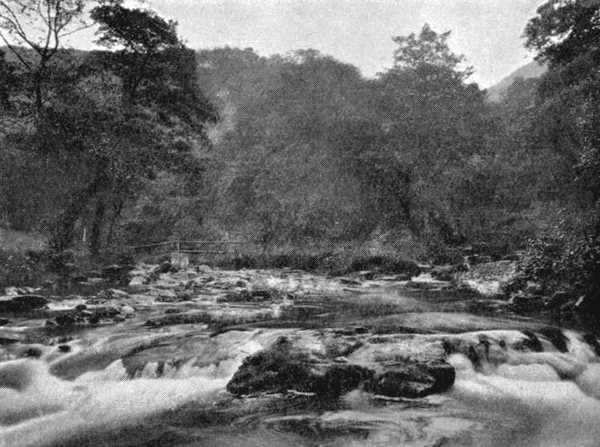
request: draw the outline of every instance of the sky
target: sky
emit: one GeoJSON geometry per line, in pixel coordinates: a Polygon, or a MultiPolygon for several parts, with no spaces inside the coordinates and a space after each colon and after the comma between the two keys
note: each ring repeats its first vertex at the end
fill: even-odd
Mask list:
{"type": "Polygon", "coordinates": [[[365,76],[373,76],[391,66],[394,47],[391,37],[419,31],[424,23],[429,23],[436,32],[452,31],[449,43],[453,51],[466,55],[469,64],[476,69],[472,79],[484,87],[490,86],[531,60],[532,56],[523,47],[522,32],[529,18],[533,17],[540,0],[146,0],[158,13],[178,21],[180,34],[190,47],[198,49],[228,46],[245,48],[250,46],[260,55],[283,54],[298,49],[312,48],[359,67],[365,76]]]}
{"type": "MultiPolygon", "coordinates": [[[[312,48],[358,67],[365,76],[371,77],[391,67],[395,45],[391,38],[418,32],[426,22],[438,33],[450,31],[449,45],[454,52],[464,55],[475,71],[471,79],[484,88],[490,87],[534,58],[524,47],[523,31],[528,20],[535,16],[536,9],[545,0],[125,0],[128,6],[149,6],[162,16],[177,20],[179,34],[190,48],[202,49],[226,46],[244,48],[252,47],[259,55],[285,54],[295,50],[312,48]]],[[[71,37],[67,43],[77,48],[88,49],[93,47],[93,30],[86,30],[71,37]]]]}

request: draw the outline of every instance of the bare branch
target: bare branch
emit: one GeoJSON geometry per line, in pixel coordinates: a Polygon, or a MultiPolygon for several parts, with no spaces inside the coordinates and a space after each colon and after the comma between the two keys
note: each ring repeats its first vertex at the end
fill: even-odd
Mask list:
{"type": "Polygon", "coordinates": [[[30,63],[25,60],[22,56],[11,44],[0,31],[0,37],[4,42],[5,44],[11,51],[28,70],[32,70],[32,67],[30,63]]]}

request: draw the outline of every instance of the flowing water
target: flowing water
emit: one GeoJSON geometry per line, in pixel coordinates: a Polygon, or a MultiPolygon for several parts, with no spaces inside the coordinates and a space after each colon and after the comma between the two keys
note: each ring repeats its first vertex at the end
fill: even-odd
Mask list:
{"type": "MultiPolygon", "coordinates": [[[[110,302],[128,316],[121,321],[63,328],[46,326],[47,314],[16,317],[0,329],[0,421],[0,447],[43,446],[345,446],[598,446],[600,440],[600,364],[595,339],[574,327],[548,331],[549,320],[513,316],[503,302],[445,288],[443,284],[433,290],[411,290],[393,276],[371,280],[343,280],[293,271],[221,271],[202,269],[162,275],[160,279],[146,286],[134,278],[129,293],[111,297],[110,302]],[[371,355],[380,358],[411,350],[427,353],[442,336],[476,348],[485,339],[486,355],[477,358],[458,351],[447,358],[456,370],[456,382],[448,392],[417,399],[382,397],[357,389],[335,399],[322,399],[305,393],[267,394],[236,398],[225,391],[226,384],[246,357],[267,347],[281,336],[294,336],[315,348],[325,336],[332,340],[349,335],[365,339],[365,346],[351,356],[371,355]],[[277,291],[277,295],[260,302],[241,302],[226,298],[226,294],[246,289],[277,291]],[[172,291],[191,290],[184,299],[174,297],[172,291]],[[522,348],[533,339],[540,345],[533,349],[522,348]]],[[[55,297],[47,312],[57,313],[85,302],[93,309],[92,297],[55,297]]]]}

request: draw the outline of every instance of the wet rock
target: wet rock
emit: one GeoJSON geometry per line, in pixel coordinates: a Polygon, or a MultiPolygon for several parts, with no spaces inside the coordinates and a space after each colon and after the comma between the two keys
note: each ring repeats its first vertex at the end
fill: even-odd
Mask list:
{"type": "Polygon", "coordinates": [[[259,352],[246,358],[241,366],[227,385],[227,390],[231,393],[237,395],[243,395],[261,392],[285,392],[289,390],[314,393],[319,397],[335,397],[357,388],[363,383],[373,378],[373,371],[363,366],[345,363],[313,363],[307,354],[293,349],[287,339],[281,338],[270,349],[259,352]]]}
{"type": "Polygon", "coordinates": [[[113,264],[103,268],[101,276],[109,281],[121,283],[127,280],[129,274],[135,267],[134,265],[126,264],[113,264]]]}
{"type": "Polygon", "coordinates": [[[7,296],[18,296],[20,293],[19,289],[17,287],[11,286],[13,287],[6,287],[4,290],[4,294],[7,296]]]}
{"type": "Polygon", "coordinates": [[[468,270],[463,272],[458,271],[457,278],[458,286],[463,286],[485,296],[506,296],[508,299],[508,294],[522,289],[521,284],[525,284],[519,276],[516,262],[506,261],[497,261],[488,263],[473,265],[469,266],[468,270]]]}
{"type": "Polygon", "coordinates": [[[593,334],[589,333],[587,333],[583,335],[583,340],[595,351],[596,355],[600,356],[600,344],[597,337],[593,334]]]}
{"type": "Polygon", "coordinates": [[[541,296],[531,295],[523,293],[514,294],[511,298],[509,302],[514,309],[519,312],[530,312],[542,309],[545,307],[544,298],[541,296]]]}
{"type": "Polygon", "coordinates": [[[532,281],[528,281],[525,286],[524,290],[523,290],[525,294],[534,295],[541,295],[543,292],[543,286],[538,283],[532,281]]]}
{"type": "Polygon", "coordinates": [[[355,279],[349,278],[340,278],[339,280],[341,284],[345,285],[354,286],[360,286],[362,283],[359,281],[355,279]]]}
{"type": "Polygon", "coordinates": [[[397,397],[416,398],[446,391],[454,384],[455,376],[455,370],[451,365],[444,361],[423,363],[409,362],[395,366],[391,369],[378,374],[368,383],[366,389],[374,393],[392,397],[397,397]]]}
{"type": "Polygon", "coordinates": [[[585,314],[596,317],[600,316],[600,296],[588,294],[582,296],[575,302],[574,306],[574,310],[582,315],[585,314]]]}
{"type": "Polygon", "coordinates": [[[357,273],[358,277],[362,280],[372,280],[375,278],[376,274],[375,272],[371,271],[362,271],[357,273]]]}
{"type": "Polygon", "coordinates": [[[95,296],[96,302],[108,301],[118,299],[126,299],[130,296],[128,293],[118,289],[106,289],[101,291],[95,296]]]}
{"type": "Polygon", "coordinates": [[[305,354],[292,353],[288,341],[282,337],[271,349],[259,352],[246,358],[227,385],[227,389],[231,394],[242,395],[260,392],[284,392],[290,389],[306,392],[310,391],[311,372],[307,364],[308,359],[305,354]]]}
{"type": "Polygon", "coordinates": [[[492,257],[487,255],[473,254],[475,255],[470,255],[465,258],[466,262],[471,265],[483,264],[492,262],[492,257]]]}
{"type": "Polygon", "coordinates": [[[147,320],[145,324],[146,326],[156,328],[167,326],[186,324],[192,324],[207,323],[212,320],[210,316],[206,312],[183,313],[169,313],[165,316],[147,320]]]}
{"type": "Polygon", "coordinates": [[[196,271],[199,273],[209,273],[213,271],[213,269],[209,266],[205,264],[202,264],[196,267],[196,271]]]}
{"type": "Polygon", "coordinates": [[[443,266],[437,266],[433,267],[430,271],[431,276],[435,279],[441,281],[452,281],[455,279],[455,275],[458,270],[457,266],[451,265],[445,265],[443,266]]]}
{"type": "Polygon", "coordinates": [[[154,276],[157,276],[161,274],[169,273],[173,273],[177,272],[177,268],[169,261],[164,261],[152,270],[151,274],[154,276]]]}
{"type": "Polygon", "coordinates": [[[83,283],[87,281],[88,278],[89,277],[84,274],[79,273],[75,273],[71,275],[70,280],[71,281],[75,283],[83,283]]]}
{"type": "Polygon", "coordinates": [[[186,299],[181,299],[175,291],[171,290],[161,290],[158,294],[156,298],[157,303],[158,302],[171,303],[175,303],[181,301],[186,299]]]}
{"type": "Polygon", "coordinates": [[[540,340],[537,335],[533,332],[529,330],[525,330],[521,332],[527,337],[521,341],[518,345],[514,346],[516,349],[520,350],[536,352],[543,352],[543,346],[540,340]]]}
{"type": "Polygon", "coordinates": [[[14,344],[20,341],[18,338],[0,337],[0,346],[4,346],[14,344]]]}
{"type": "Polygon", "coordinates": [[[450,282],[433,280],[431,281],[423,281],[409,280],[405,286],[412,289],[425,290],[434,290],[447,289],[452,287],[452,284],[450,282]]]}
{"type": "Polygon", "coordinates": [[[346,273],[370,271],[374,271],[388,273],[405,273],[414,276],[418,275],[422,271],[416,262],[409,260],[399,259],[387,256],[368,256],[361,258],[355,259],[346,270],[346,273]]]}
{"type": "Polygon", "coordinates": [[[75,315],[71,314],[64,314],[66,315],[61,315],[56,317],[54,321],[59,326],[64,327],[68,327],[73,326],[80,322],[82,322],[82,318],[77,318],[75,315]]]}
{"type": "Polygon", "coordinates": [[[127,318],[132,318],[135,313],[135,309],[132,307],[127,305],[123,305],[120,310],[121,314],[125,316],[127,318]]]}
{"type": "Polygon", "coordinates": [[[261,302],[279,300],[284,298],[285,294],[275,289],[261,289],[257,290],[241,290],[243,291],[229,293],[222,297],[217,297],[217,302],[261,302]]]}
{"type": "Polygon", "coordinates": [[[22,357],[36,358],[40,358],[42,355],[42,350],[38,347],[28,347],[22,351],[21,354],[22,357]]]}
{"type": "Polygon", "coordinates": [[[560,352],[564,353],[568,351],[568,347],[567,344],[568,340],[563,331],[559,328],[549,326],[549,327],[540,328],[537,332],[547,338],[560,352]]]}
{"type": "Polygon", "coordinates": [[[373,371],[360,365],[339,363],[330,365],[326,368],[324,373],[317,373],[312,379],[309,385],[310,392],[314,392],[320,397],[337,397],[355,389],[372,379],[373,375],[373,371]]]}
{"type": "Polygon", "coordinates": [[[24,313],[45,308],[47,306],[48,300],[44,297],[39,295],[35,295],[22,295],[7,299],[0,300],[0,312],[15,313],[24,313]]]}
{"type": "Polygon", "coordinates": [[[546,307],[553,309],[558,308],[568,303],[572,300],[572,295],[565,291],[556,291],[546,302],[546,307]]]}

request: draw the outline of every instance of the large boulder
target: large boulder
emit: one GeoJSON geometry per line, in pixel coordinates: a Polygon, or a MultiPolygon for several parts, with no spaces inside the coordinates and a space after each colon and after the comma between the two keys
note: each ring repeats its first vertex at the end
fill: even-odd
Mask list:
{"type": "Polygon", "coordinates": [[[360,365],[344,363],[315,363],[310,360],[308,354],[295,350],[286,338],[280,338],[270,349],[259,352],[246,358],[241,366],[227,385],[227,390],[233,394],[238,395],[252,394],[259,392],[285,392],[289,390],[314,393],[321,397],[335,397],[357,388],[363,383],[373,378],[373,371],[360,365]]]}
{"type": "Polygon", "coordinates": [[[246,358],[227,386],[228,391],[236,395],[243,395],[264,392],[285,392],[289,390],[314,393],[319,398],[334,398],[360,387],[377,394],[395,397],[415,398],[445,391],[453,385],[455,377],[454,367],[442,360],[414,360],[396,361],[387,365],[374,363],[352,363],[343,357],[335,356],[341,350],[330,346],[332,357],[320,357],[295,345],[286,338],[282,337],[268,349],[259,352],[246,358]]]}

